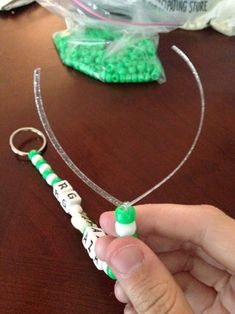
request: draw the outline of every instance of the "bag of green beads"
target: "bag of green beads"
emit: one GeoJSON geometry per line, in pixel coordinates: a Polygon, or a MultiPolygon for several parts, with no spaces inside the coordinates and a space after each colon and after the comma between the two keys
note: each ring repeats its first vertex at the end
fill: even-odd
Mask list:
{"type": "Polygon", "coordinates": [[[159,38],[159,32],[165,32],[175,28],[178,24],[165,22],[169,17],[162,8],[159,8],[159,21],[151,23],[151,16],[144,11],[140,0],[128,0],[122,9],[117,5],[120,0],[111,0],[107,1],[103,0],[39,0],[39,3],[65,18],[67,26],[66,30],[58,32],[53,35],[53,40],[61,59],[64,64],[103,82],[112,83],[138,83],[154,81],[161,83],[165,81],[165,74],[161,63],[157,53],[159,38]],[[132,1],[132,10],[128,10],[128,6],[132,1]],[[136,2],[136,6],[133,11],[133,2],[136,2]]]}
{"type": "Polygon", "coordinates": [[[53,35],[53,39],[62,61],[64,64],[99,80],[110,83],[130,83],[156,81],[163,82],[165,77],[162,65],[156,53],[156,42],[151,38],[124,38],[121,33],[114,31],[109,28],[103,29],[90,27],[83,29],[82,34],[79,30],[65,31],[59,32],[53,35]]]}

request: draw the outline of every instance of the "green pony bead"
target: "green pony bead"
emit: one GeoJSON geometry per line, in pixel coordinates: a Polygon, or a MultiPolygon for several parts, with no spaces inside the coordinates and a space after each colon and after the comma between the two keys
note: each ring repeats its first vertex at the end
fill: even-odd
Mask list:
{"type": "Polygon", "coordinates": [[[35,165],[36,169],[39,170],[40,166],[43,164],[47,163],[46,160],[42,159],[42,160],[37,161],[35,165]]]}
{"type": "Polygon", "coordinates": [[[47,169],[49,170],[45,170],[42,175],[43,179],[46,180],[46,179],[49,174],[56,173],[51,169],[47,169]]]}
{"type": "Polygon", "coordinates": [[[114,73],[112,76],[112,82],[116,83],[120,81],[119,76],[118,74],[114,73]]]}
{"type": "Polygon", "coordinates": [[[123,224],[129,224],[135,221],[136,213],[135,208],[132,206],[128,206],[128,204],[122,204],[122,205],[116,208],[115,211],[115,219],[118,223],[123,224]]]}
{"type": "Polygon", "coordinates": [[[111,270],[109,266],[108,265],[106,270],[107,274],[111,279],[116,280],[117,279],[115,275],[111,270]]]}
{"type": "Polygon", "coordinates": [[[32,160],[33,156],[37,155],[38,154],[40,153],[36,150],[31,150],[28,154],[29,161],[30,160],[32,160]]]}
{"type": "Polygon", "coordinates": [[[57,177],[54,179],[53,178],[51,185],[53,186],[57,183],[61,182],[63,180],[61,178],[57,177]]]}
{"type": "Polygon", "coordinates": [[[107,73],[105,75],[105,82],[109,83],[112,82],[112,78],[111,74],[107,73]]]}

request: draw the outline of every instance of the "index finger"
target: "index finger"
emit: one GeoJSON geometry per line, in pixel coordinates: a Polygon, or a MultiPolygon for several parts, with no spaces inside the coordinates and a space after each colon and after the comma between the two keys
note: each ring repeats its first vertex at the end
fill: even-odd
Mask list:
{"type": "MultiPolygon", "coordinates": [[[[205,252],[229,269],[234,272],[235,270],[235,221],[218,209],[212,206],[206,205],[186,205],[164,204],[150,204],[148,205],[143,205],[135,206],[137,215],[136,214],[137,231],[140,235],[155,234],[160,236],[182,241],[189,241],[199,246],[205,250],[205,252]]],[[[108,212],[101,215],[100,222],[105,231],[110,234],[115,234],[114,220],[114,216],[113,212],[108,212]]]]}

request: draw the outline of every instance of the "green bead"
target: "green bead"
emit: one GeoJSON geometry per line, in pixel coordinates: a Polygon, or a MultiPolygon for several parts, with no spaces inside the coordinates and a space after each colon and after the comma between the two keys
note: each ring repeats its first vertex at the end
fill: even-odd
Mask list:
{"type": "Polygon", "coordinates": [[[151,79],[154,80],[158,80],[160,76],[159,70],[158,72],[155,68],[155,71],[154,69],[151,75],[151,79]]]}
{"type": "Polygon", "coordinates": [[[126,69],[124,67],[120,66],[117,68],[118,75],[119,73],[121,75],[126,74],[126,69]]]}
{"type": "Polygon", "coordinates": [[[116,64],[118,60],[117,61],[117,57],[109,57],[108,59],[110,64],[114,64],[115,65],[116,64]]]}
{"type": "Polygon", "coordinates": [[[70,54],[70,58],[73,59],[77,59],[79,56],[79,51],[77,50],[73,50],[70,54]]]}
{"type": "Polygon", "coordinates": [[[111,279],[116,280],[116,277],[111,270],[109,266],[107,266],[107,270],[106,268],[107,274],[111,279]]]}
{"type": "Polygon", "coordinates": [[[150,77],[151,76],[147,73],[145,73],[144,76],[144,81],[147,82],[151,80],[150,77]]]}
{"type": "Polygon", "coordinates": [[[29,161],[30,160],[32,160],[33,156],[37,155],[38,154],[40,153],[36,150],[31,150],[28,154],[29,161]]]}
{"type": "Polygon", "coordinates": [[[136,71],[135,67],[132,66],[131,68],[130,66],[128,70],[130,74],[132,74],[136,73],[136,71]]]}
{"type": "Polygon", "coordinates": [[[44,160],[40,160],[37,162],[36,163],[35,165],[36,169],[40,170],[39,169],[41,165],[47,163],[46,160],[42,159],[44,160]]]}
{"type": "Polygon", "coordinates": [[[112,76],[112,82],[116,83],[120,81],[119,78],[118,74],[114,73],[112,76]]]}
{"type": "Polygon", "coordinates": [[[144,80],[144,75],[143,74],[139,74],[138,77],[138,82],[143,82],[144,80]]]}
{"type": "Polygon", "coordinates": [[[138,78],[137,74],[132,74],[131,78],[132,77],[131,81],[134,83],[137,82],[137,78],[138,78]]]}
{"type": "Polygon", "coordinates": [[[147,63],[146,66],[147,73],[148,71],[149,73],[153,71],[154,67],[155,66],[151,63],[147,63]]]}
{"type": "Polygon", "coordinates": [[[112,64],[107,64],[106,66],[106,70],[108,73],[112,73],[114,70],[114,65],[112,64]]]}
{"type": "Polygon", "coordinates": [[[102,61],[103,58],[99,56],[98,55],[95,59],[95,63],[99,65],[100,63],[101,65],[102,61]]]}
{"type": "Polygon", "coordinates": [[[80,70],[80,62],[74,61],[73,63],[73,67],[77,70],[80,70]]]}
{"type": "Polygon", "coordinates": [[[121,224],[129,224],[135,221],[136,214],[135,209],[133,206],[128,206],[127,204],[123,204],[115,209],[115,220],[121,224]]]}
{"type": "Polygon", "coordinates": [[[56,184],[57,183],[62,181],[62,179],[58,177],[57,177],[54,179],[53,180],[51,184],[52,186],[56,184]]]}
{"type": "Polygon", "coordinates": [[[103,58],[105,52],[104,51],[102,47],[100,47],[96,53],[96,56],[102,58],[103,58]]]}
{"type": "Polygon", "coordinates": [[[124,75],[120,75],[120,82],[122,83],[126,82],[126,76],[124,75]]]}
{"type": "Polygon", "coordinates": [[[140,74],[141,73],[145,70],[146,67],[144,62],[141,62],[137,64],[137,68],[140,74]]]}
{"type": "Polygon", "coordinates": [[[91,61],[91,58],[89,56],[85,56],[83,60],[84,64],[89,65],[91,61]]]}
{"type": "Polygon", "coordinates": [[[133,66],[133,62],[128,58],[126,57],[122,59],[122,61],[126,68],[129,68],[132,64],[133,66]]]}
{"type": "Polygon", "coordinates": [[[107,73],[105,75],[105,82],[111,83],[110,82],[112,81],[112,77],[111,74],[107,73]]]}
{"type": "Polygon", "coordinates": [[[130,74],[127,74],[126,77],[126,82],[132,82],[132,78],[130,74]]]}
{"type": "Polygon", "coordinates": [[[51,174],[55,172],[51,169],[47,169],[49,170],[45,170],[42,175],[42,176],[45,181],[47,177],[50,173],[51,174]]]}

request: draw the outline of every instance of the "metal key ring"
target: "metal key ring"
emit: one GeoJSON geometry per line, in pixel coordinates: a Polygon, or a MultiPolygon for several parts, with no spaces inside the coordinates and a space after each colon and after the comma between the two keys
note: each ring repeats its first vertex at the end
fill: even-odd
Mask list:
{"type": "Polygon", "coordinates": [[[25,132],[28,131],[36,134],[41,138],[43,142],[40,148],[36,150],[39,152],[43,151],[45,149],[47,142],[45,135],[39,130],[35,128],[31,127],[23,127],[14,131],[10,136],[9,140],[9,144],[11,148],[14,153],[20,156],[28,156],[28,154],[29,152],[22,151],[15,147],[14,142],[13,142],[16,135],[21,132],[25,132]]]}

